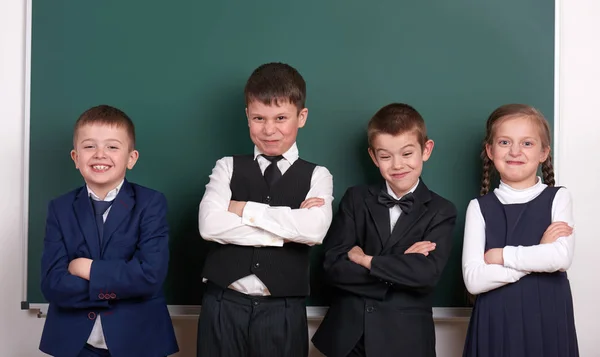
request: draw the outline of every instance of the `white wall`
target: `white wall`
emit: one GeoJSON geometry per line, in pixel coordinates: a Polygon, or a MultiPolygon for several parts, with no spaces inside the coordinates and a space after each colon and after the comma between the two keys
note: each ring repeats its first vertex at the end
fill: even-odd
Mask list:
{"type": "Polygon", "coordinates": [[[598,267],[598,252],[600,248],[600,236],[598,226],[600,219],[599,209],[600,197],[600,132],[600,42],[597,37],[600,32],[600,0],[566,0],[561,2],[560,25],[561,29],[559,58],[560,68],[559,84],[560,128],[558,136],[559,147],[557,155],[560,177],[559,184],[567,186],[573,195],[575,215],[575,228],[577,239],[574,262],[569,272],[574,298],[575,315],[581,355],[585,357],[590,356],[600,356],[600,293],[598,267]]]}
{"type": "MultiPolygon", "coordinates": [[[[559,169],[559,184],[569,187],[574,197],[577,240],[575,261],[569,273],[572,284],[581,355],[585,357],[600,356],[600,344],[597,337],[600,329],[600,305],[597,298],[600,293],[596,261],[600,243],[595,224],[600,196],[600,156],[595,149],[600,141],[600,125],[598,104],[600,95],[600,42],[597,37],[600,32],[600,0],[569,0],[560,3],[559,92],[559,128],[556,157],[559,169]]],[[[0,284],[0,356],[15,357],[42,356],[37,348],[44,320],[19,309],[23,281],[22,226],[23,218],[22,193],[25,188],[21,176],[23,160],[22,156],[25,104],[25,78],[26,0],[0,0],[0,140],[0,284]]],[[[436,323],[438,357],[460,357],[466,329],[466,323],[436,323]]],[[[196,320],[182,319],[174,322],[181,349],[180,357],[195,356],[196,320]]],[[[311,333],[317,325],[312,323],[311,333]]]]}

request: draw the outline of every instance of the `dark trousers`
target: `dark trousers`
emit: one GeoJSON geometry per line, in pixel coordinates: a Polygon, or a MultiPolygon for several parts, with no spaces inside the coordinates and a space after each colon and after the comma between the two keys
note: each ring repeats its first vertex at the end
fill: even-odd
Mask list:
{"type": "Polygon", "coordinates": [[[209,282],[203,299],[199,322],[197,344],[197,357],[306,357],[308,353],[308,333],[305,298],[282,298],[250,296],[228,289],[223,289],[209,282]]]}
{"type": "Polygon", "coordinates": [[[110,353],[105,349],[99,349],[88,344],[86,344],[83,349],[79,354],[78,357],[110,357],[110,353]]]}

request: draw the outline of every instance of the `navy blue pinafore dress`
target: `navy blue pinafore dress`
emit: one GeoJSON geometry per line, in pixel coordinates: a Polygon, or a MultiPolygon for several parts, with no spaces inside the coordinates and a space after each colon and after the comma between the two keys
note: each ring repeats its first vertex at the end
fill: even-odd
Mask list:
{"type": "MultiPolygon", "coordinates": [[[[531,273],[518,281],[490,291],[477,296],[470,322],[463,354],[464,357],[572,357],[579,356],[575,326],[571,291],[566,272],[531,273]]],[[[493,192],[478,198],[479,203],[486,226],[486,250],[508,246],[530,246],[539,244],[544,232],[551,223],[551,213],[553,200],[559,187],[548,187],[538,196],[529,202],[521,204],[502,204],[493,192]]]]}

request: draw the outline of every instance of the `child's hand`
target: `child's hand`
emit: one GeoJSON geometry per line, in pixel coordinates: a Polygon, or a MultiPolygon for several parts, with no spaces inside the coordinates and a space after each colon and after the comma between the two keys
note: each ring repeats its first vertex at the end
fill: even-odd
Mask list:
{"type": "Polygon", "coordinates": [[[301,203],[300,208],[306,208],[319,207],[324,205],[325,203],[324,199],[317,197],[314,197],[307,199],[301,203]]]}
{"type": "Polygon", "coordinates": [[[431,251],[435,250],[436,246],[436,243],[433,243],[429,241],[420,241],[415,243],[404,252],[404,254],[422,254],[426,256],[428,256],[431,251]]]}
{"type": "Polygon", "coordinates": [[[484,255],[484,260],[486,264],[493,264],[504,265],[503,256],[503,248],[495,248],[488,250],[484,255]]]}
{"type": "Polygon", "coordinates": [[[552,223],[546,230],[539,244],[544,244],[551,243],[555,242],[559,237],[566,237],[571,235],[573,231],[573,228],[569,226],[566,222],[558,221],[552,223]]]}
{"type": "Polygon", "coordinates": [[[242,217],[244,208],[247,202],[243,201],[237,201],[231,200],[228,209],[228,211],[242,217]]]}
{"type": "Polygon", "coordinates": [[[86,258],[78,258],[73,260],[69,263],[68,270],[70,274],[74,275],[89,281],[90,275],[91,267],[93,260],[86,258]]]}
{"type": "Polygon", "coordinates": [[[369,269],[371,268],[371,264],[372,256],[366,255],[362,249],[362,248],[358,246],[354,246],[348,253],[348,256],[349,260],[366,268],[369,269]]]}

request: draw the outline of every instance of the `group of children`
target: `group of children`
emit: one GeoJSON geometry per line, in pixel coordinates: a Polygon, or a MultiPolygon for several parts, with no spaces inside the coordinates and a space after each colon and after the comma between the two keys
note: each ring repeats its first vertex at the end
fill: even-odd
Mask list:
{"type": "MultiPolygon", "coordinates": [[[[205,288],[198,328],[197,355],[204,357],[306,357],[308,353],[308,330],[305,299],[309,294],[309,247],[324,243],[324,273],[334,292],[331,304],[311,342],[326,356],[401,356],[418,357],[435,356],[435,329],[432,315],[433,293],[452,250],[452,237],[457,215],[454,204],[430,190],[421,177],[424,162],[428,160],[434,148],[421,115],[409,105],[394,103],[381,108],[368,122],[368,153],[382,175],[381,183],[351,187],[345,193],[332,219],[333,179],[328,169],[300,158],[295,136],[307,122],[306,83],[292,66],[272,62],[256,68],[245,85],[246,113],[254,153],[218,159],[199,207],[199,232],[210,244],[202,275],[205,288]]],[[[109,356],[118,357],[163,357],[179,351],[162,288],[169,262],[167,202],[161,193],[126,181],[126,172],[137,162],[134,125],[124,112],[109,106],[97,106],[82,113],[75,126],[71,156],[86,185],[49,202],[42,260],[41,289],[50,306],[39,349],[57,357],[109,356]]],[[[472,200],[467,209],[462,261],[465,286],[476,297],[463,356],[572,357],[578,355],[571,294],[566,272],[572,262],[574,246],[572,203],[568,190],[554,186],[548,122],[535,108],[513,103],[496,109],[489,118],[482,152],[483,174],[481,197],[472,200]],[[494,173],[499,173],[500,186],[489,192],[494,173]]]]}

